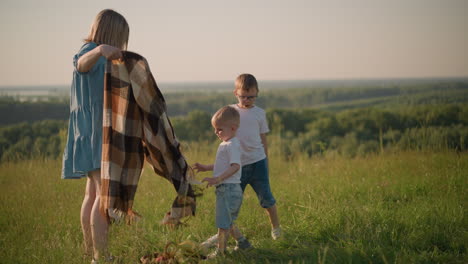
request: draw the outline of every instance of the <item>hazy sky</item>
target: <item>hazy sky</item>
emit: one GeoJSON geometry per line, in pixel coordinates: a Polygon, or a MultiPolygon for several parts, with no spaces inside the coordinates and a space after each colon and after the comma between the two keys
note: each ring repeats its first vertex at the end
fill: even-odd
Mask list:
{"type": "Polygon", "coordinates": [[[437,77],[468,76],[468,0],[321,0],[178,0],[174,1],[150,0],[146,1],[126,0],[71,1],[67,0],[0,0],[0,20],[2,59],[0,63],[0,85],[57,85],[70,83],[73,69],[72,58],[82,44],[82,39],[86,37],[95,15],[104,8],[112,8],[125,16],[130,26],[129,50],[136,52],[147,58],[154,76],[158,82],[185,81],[232,80],[240,73],[249,72],[261,80],[377,78],[412,77],[437,77]]]}

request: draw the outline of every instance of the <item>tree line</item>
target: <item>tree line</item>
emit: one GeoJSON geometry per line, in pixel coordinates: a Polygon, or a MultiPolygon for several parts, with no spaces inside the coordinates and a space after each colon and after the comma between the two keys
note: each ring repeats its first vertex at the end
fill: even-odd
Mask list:
{"type": "Polygon", "coordinates": [[[43,120],[38,122],[28,123],[24,122],[12,125],[0,127],[0,161],[7,161],[32,158],[37,157],[57,158],[61,156],[65,146],[67,131],[67,121],[55,120],[43,120]]]}
{"type": "MultiPolygon", "coordinates": [[[[270,127],[269,139],[272,144],[271,150],[286,158],[291,158],[298,153],[311,155],[321,155],[336,154],[351,157],[396,150],[449,150],[466,151],[468,147],[468,104],[438,104],[436,105],[420,105],[398,108],[384,109],[373,107],[367,107],[337,111],[310,108],[294,109],[285,109],[275,108],[267,109],[267,117],[270,127]]],[[[23,123],[0,127],[0,160],[4,161],[36,157],[38,156],[56,158],[61,156],[66,141],[67,121],[47,120],[30,123],[23,123]]],[[[201,142],[205,143],[217,140],[212,130],[210,123],[212,113],[201,110],[193,110],[187,116],[172,117],[171,121],[178,139],[184,142],[201,142]]]]}
{"type": "MultiPolygon", "coordinates": [[[[387,109],[404,106],[420,105],[468,103],[468,81],[458,80],[460,81],[436,81],[429,83],[401,84],[386,84],[381,86],[345,87],[326,87],[278,89],[261,89],[256,104],[265,109],[271,109],[276,108],[285,109],[314,108],[323,110],[338,111],[367,107],[375,107],[387,109]]],[[[69,98],[58,98],[49,102],[20,102],[12,97],[0,97],[0,126],[24,122],[32,122],[46,119],[67,120],[69,115],[69,98]]],[[[198,91],[166,93],[164,95],[167,105],[168,113],[170,117],[186,116],[194,110],[198,110],[213,113],[222,106],[236,102],[232,90],[218,92],[204,92],[198,91]]]]}
{"type": "MultiPolygon", "coordinates": [[[[371,107],[345,110],[336,112],[332,111],[312,109],[267,109],[267,118],[271,128],[270,138],[280,145],[280,154],[286,157],[294,156],[295,153],[305,153],[309,155],[322,155],[329,152],[352,157],[365,154],[383,152],[390,149],[405,150],[443,150],[452,149],[465,152],[468,148],[468,104],[444,104],[442,105],[423,105],[387,110],[371,107]]],[[[193,141],[214,140],[214,136],[210,124],[210,114],[202,111],[193,111],[188,116],[173,119],[173,124],[180,140],[193,141]]]]}

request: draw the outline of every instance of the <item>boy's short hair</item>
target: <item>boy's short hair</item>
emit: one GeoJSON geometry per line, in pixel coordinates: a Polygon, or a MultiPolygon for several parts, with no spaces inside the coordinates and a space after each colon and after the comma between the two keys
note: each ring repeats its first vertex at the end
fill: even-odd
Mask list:
{"type": "Polygon", "coordinates": [[[239,126],[240,122],[240,116],[237,110],[234,108],[230,106],[225,106],[221,108],[220,108],[213,116],[211,120],[212,123],[221,122],[227,122],[234,125],[239,126]]]}
{"type": "Polygon", "coordinates": [[[248,91],[251,89],[255,89],[258,93],[259,90],[258,85],[256,78],[251,74],[245,73],[238,76],[235,81],[235,91],[239,90],[248,91]]]}

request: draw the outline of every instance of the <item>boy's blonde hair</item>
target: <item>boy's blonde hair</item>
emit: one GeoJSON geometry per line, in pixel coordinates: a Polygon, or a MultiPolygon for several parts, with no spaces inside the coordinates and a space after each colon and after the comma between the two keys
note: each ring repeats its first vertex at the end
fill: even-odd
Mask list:
{"type": "Polygon", "coordinates": [[[88,37],[83,41],[88,42],[94,42],[99,45],[104,44],[110,45],[121,49],[126,50],[127,48],[129,36],[129,27],[127,22],[125,18],[120,14],[113,10],[109,9],[104,9],[95,18],[90,30],[88,37]]]}
{"type": "Polygon", "coordinates": [[[259,91],[258,84],[256,78],[251,74],[245,73],[238,76],[235,81],[235,91],[239,90],[248,91],[252,89],[254,89],[258,92],[259,91]]]}
{"type": "Polygon", "coordinates": [[[237,110],[234,108],[230,106],[224,106],[216,112],[213,116],[211,120],[212,124],[221,122],[222,123],[226,123],[234,125],[239,126],[240,122],[240,116],[237,110]]]}

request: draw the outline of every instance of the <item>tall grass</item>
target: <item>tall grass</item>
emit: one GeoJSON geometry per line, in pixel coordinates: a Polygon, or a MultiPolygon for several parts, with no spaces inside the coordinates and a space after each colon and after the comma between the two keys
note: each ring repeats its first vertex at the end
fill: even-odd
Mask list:
{"type": "MultiPolygon", "coordinates": [[[[231,255],[208,263],[466,263],[466,253],[468,238],[466,213],[467,193],[468,154],[448,152],[401,152],[350,159],[332,156],[317,158],[309,158],[298,153],[289,161],[282,160],[273,150],[270,159],[270,176],[285,236],[282,240],[272,241],[267,217],[259,206],[254,193],[249,187],[246,191],[238,225],[252,243],[256,249],[248,253],[231,255]]],[[[89,259],[82,256],[79,213],[86,180],[60,180],[61,161],[55,160],[33,160],[0,164],[0,263],[90,263],[89,259]]],[[[153,174],[150,169],[145,169],[139,184],[134,209],[143,215],[143,220],[131,226],[120,224],[112,226],[110,233],[110,251],[118,257],[119,263],[137,263],[141,256],[156,251],[161,252],[168,241],[178,242],[188,239],[200,242],[217,232],[214,223],[214,189],[208,189],[198,201],[197,215],[188,221],[187,225],[174,231],[158,224],[170,206],[176,192],[168,182],[153,174]]],[[[183,147],[189,162],[209,162],[214,158],[216,147],[210,144],[190,144],[183,147]]],[[[200,179],[210,174],[199,174],[200,179]]]]}

